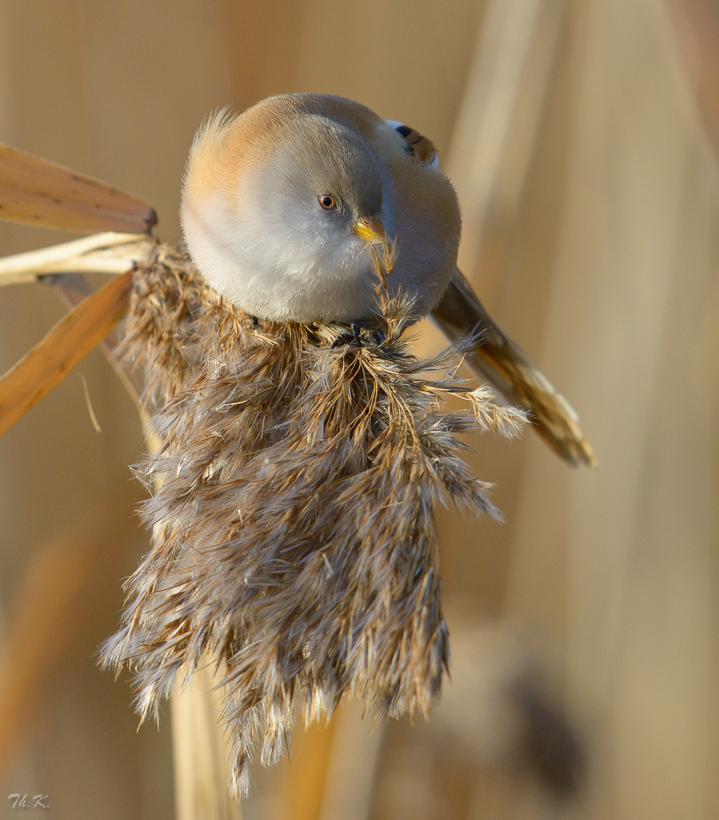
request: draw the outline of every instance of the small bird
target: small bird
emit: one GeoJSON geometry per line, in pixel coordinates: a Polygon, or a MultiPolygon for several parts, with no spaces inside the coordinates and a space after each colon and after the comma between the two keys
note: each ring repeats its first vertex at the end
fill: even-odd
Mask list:
{"type": "Polygon", "coordinates": [[[490,318],[456,264],[462,223],[456,193],[441,169],[433,143],[406,125],[382,118],[363,105],[331,94],[287,94],[267,98],[235,117],[224,110],[210,117],[197,133],[190,152],[182,191],[181,218],[185,240],[193,262],[210,285],[239,309],[259,319],[280,322],[360,322],[377,316],[376,276],[370,247],[394,244],[397,256],[387,283],[391,293],[400,290],[412,299],[413,316],[430,315],[451,340],[475,332],[477,340],[467,354],[468,363],[480,376],[489,380],[509,401],[524,408],[544,439],[569,463],[595,465],[593,453],[579,427],[575,410],[490,318]]]}

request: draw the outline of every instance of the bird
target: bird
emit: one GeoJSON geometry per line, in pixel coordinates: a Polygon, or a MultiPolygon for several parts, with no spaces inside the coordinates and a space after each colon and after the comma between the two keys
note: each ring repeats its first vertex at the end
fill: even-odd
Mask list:
{"type": "Polygon", "coordinates": [[[461,234],[461,214],[456,192],[441,168],[434,144],[412,128],[394,120],[386,120],[362,104],[335,95],[296,93],[272,96],[235,115],[224,108],[208,117],[197,133],[191,147],[182,186],[180,216],[185,243],[195,266],[211,287],[239,309],[261,321],[309,323],[355,323],[377,318],[376,267],[369,248],[392,245],[396,256],[387,283],[392,294],[400,291],[411,301],[413,317],[430,317],[452,341],[473,334],[465,359],[477,376],[490,382],[507,401],[524,409],[544,440],[570,464],[596,465],[592,448],[582,432],[574,408],[492,319],[456,264],[461,234]]]}

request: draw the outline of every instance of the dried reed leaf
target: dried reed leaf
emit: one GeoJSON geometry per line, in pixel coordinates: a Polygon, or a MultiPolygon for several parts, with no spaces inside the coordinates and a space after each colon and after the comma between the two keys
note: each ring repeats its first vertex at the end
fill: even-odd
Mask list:
{"type": "MultiPolygon", "coordinates": [[[[233,743],[233,789],[247,790],[247,758],[259,748],[263,764],[274,763],[287,747],[296,710],[308,721],[330,715],[342,698],[360,699],[374,720],[428,709],[437,696],[448,657],[447,631],[442,614],[434,511],[439,503],[498,514],[487,497],[488,485],[472,477],[459,456],[458,433],[482,427],[482,414],[444,412],[439,404],[444,393],[466,393],[466,388],[445,373],[451,354],[420,362],[408,350],[404,330],[412,322],[411,303],[378,287],[381,320],[357,326],[259,323],[228,305],[197,276],[186,256],[161,247],[156,265],[137,274],[128,315],[125,346],[128,359],[143,363],[149,375],[148,396],[161,406],[152,423],[163,444],[137,471],[153,494],[142,513],[153,534],[153,547],[127,585],[129,601],[120,631],[104,646],[105,664],[132,669],[143,717],[208,658],[225,677],[223,714],[233,743]]],[[[490,394],[472,397],[474,406],[491,403],[490,394]]]]}
{"type": "Polygon", "coordinates": [[[114,188],[103,182],[22,151],[0,144],[0,219],[29,223],[40,226],[80,232],[115,231],[129,233],[149,233],[157,222],[157,216],[153,208],[141,200],[114,188]]]}
{"type": "Polygon", "coordinates": [[[107,335],[123,315],[127,307],[132,283],[132,273],[127,273],[114,279],[64,316],[36,346],[0,379],[0,436],[5,432],[48,392],[107,335]]]}

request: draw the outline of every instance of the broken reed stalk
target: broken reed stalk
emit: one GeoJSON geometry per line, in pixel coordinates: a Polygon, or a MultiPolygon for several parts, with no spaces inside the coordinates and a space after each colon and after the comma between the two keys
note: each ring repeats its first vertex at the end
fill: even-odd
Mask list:
{"type": "Polygon", "coordinates": [[[247,760],[259,747],[263,764],[274,763],[286,748],[297,709],[308,722],[331,714],[341,699],[361,699],[375,720],[417,710],[425,714],[437,695],[448,656],[446,627],[441,612],[434,509],[447,503],[497,515],[486,495],[487,485],[471,477],[460,458],[456,433],[493,427],[513,435],[525,416],[495,402],[489,391],[470,393],[453,378],[435,376],[460,355],[456,348],[431,360],[419,361],[408,352],[404,331],[412,321],[411,306],[400,294],[388,295],[385,276],[392,262],[389,248],[379,270],[379,321],[355,326],[260,323],[228,305],[203,283],[184,254],[161,247],[154,265],[137,275],[126,327],[126,353],[147,368],[149,394],[160,408],[153,422],[163,444],[138,470],[154,496],[144,505],[144,518],[153,531],[153,548],[128,584],[129,603],[121,630],[105,647],[106,663],[132,669],[138,693],[138,708],[144,716],[208,660],[224,676],[223,714],[233,745],[233,789],[247,790],[247,760]],[[445,413],[440,408],[441,397],[449,392],[469,397],[476,413],[445,413]]]}
{"type": "Polygon", "coordinates": [[[171,710],[176,820],[241,820],[240,803],[231,796],[227,787],[229,774],[227,738],[222,727],[220,702],[221,692],[217,686],[217,679],[208,665],[196,670],[190,683],[180,692],[171,695],[171,710]]]}
{"type": "Polygon", "coordinates": [[[107,232],[33,251],[12,255],[0,259],[0,286],[37,282],[48,276],[66,273],[96,273],[116,275],[125,273],[145,264],[150,264],[148,257],[157,245],[156,240],[144,235],[107,232]]]}

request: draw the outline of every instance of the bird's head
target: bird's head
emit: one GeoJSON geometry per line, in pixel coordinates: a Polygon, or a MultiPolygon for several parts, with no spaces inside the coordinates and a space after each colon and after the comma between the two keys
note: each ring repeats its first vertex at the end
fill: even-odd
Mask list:
{"type": "Polygon", "coordinates": [[[210,119],[199,132],[191,149],[183,190],[181,217],[188,248],[200,272],[214,288],[242,310],[262,318],[285,321],[353,320],[373,312],[375,282],[368,245],[385,243],[393,230],[391,183],[368,143],[352,129],[323,115],[281,111],[269,100],[232,119],[220,114],[210,119]]]}

